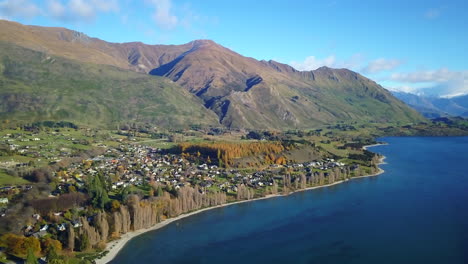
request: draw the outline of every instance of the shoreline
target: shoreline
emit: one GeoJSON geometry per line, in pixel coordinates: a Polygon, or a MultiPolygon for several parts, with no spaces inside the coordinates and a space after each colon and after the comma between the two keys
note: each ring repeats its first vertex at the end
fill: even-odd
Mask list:
{"type": "MultiPolygon", "coordinates": [[[[385,172],[384,170],[379,167],[379,171],[373,174],[354,177],[349,179],[339,181],[329,184],[318,186],[310,187],[298,190],[285,194],[265,195],[267,196],[263,197],[247,200],[238,201],[201,209],[196,211],[180,215],[176,217],[167,219],[149,228],[128,232],[124,234],[118,239],[107,243],[106,250],[108,251],[106,255],[99,259],[95,259],[96,264],[104,264],[109,262],[113,260],[126,244],[132,239],[144,233],[162,228],[167,225],[171,223],[190,216],[206,211],[227,206],[249,202],[257,201],[271,198],[288,196],[295,193],[307,191],[322,188],[328,187],[350,181],[354,179],[361,178],[371,177],[379,175],[385,172]]],[[[386,157],[382,156],[379,160],[378,165],[386,164],[384,161],[386,157]]],[[[374,145],[364,146],[364,148],[376,146],[381,145],[387,145],[385,144],[376,144],[374,145]]]]}
{"type": "Polygon", "coordinates": [[[365,150],[368,150],[368,148],[379,146],[388,145],[388,143],[377,143],[375,144],[363,146],[364,151],[365,150]]]}

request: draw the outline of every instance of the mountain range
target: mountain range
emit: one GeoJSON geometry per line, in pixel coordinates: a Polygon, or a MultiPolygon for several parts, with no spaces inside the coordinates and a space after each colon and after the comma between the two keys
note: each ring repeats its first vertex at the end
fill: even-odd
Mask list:
{"type": "Polygon", "coordinates": [[[468,117],[468,95],[466,95],[449,98],[422,96],[414,94],[394,91],[393,94],[398,98],[412,107],[418,111],[426,117],[431,118],[443,117],[448,116],[453,116],[468,117]]]}
{"type": "Polygon", "coordinates": [[[211,126],[222,126],[230,128],[269,129],[307,128],[335,122],[352,120],[366,122],[400,122],[409,123],[425,120],[422,116],[375,82],[353,71],[323,67],[313,71],[299,71],[288,65],[273,61],[261,61],[241,55],[210,40],[197,40],[181,45],[147,45],[139,42],[123,43],[111,43],[63,28],[28,26],[0,19],[0,69],[2,73],[0,77],[0,118],[26,122],[44,120],[66,120],[88,125],[111,126],[120,123],[142,122],[167,127],[194,125],[211,126]]]}

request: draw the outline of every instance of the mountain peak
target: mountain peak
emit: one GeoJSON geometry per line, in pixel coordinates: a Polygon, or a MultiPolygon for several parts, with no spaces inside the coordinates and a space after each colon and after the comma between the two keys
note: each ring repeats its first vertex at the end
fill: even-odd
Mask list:
{"type": "Polygon", "coordinates": [[[195,40],[190,42],[189,44],[191,44],[196,47],[207,46],[219,45],[212,40],[206,39],[198,39],[200,40],[195,40]]]}
{"type": "Polygon", "coordinates": [[[272,60],[267,61],[263,60],[261,62],[266,65],[267,65],[272,68],[279,72],[285,72],[292,73],[297,72],[297,70],[291,66],[287,64],[282,63],[272,60]]]}
{"type": "Polygon", "coordinates": [[[314,71],[330,71],[334,69],[326,66],[322,66],[318,68],[314,71]]]}

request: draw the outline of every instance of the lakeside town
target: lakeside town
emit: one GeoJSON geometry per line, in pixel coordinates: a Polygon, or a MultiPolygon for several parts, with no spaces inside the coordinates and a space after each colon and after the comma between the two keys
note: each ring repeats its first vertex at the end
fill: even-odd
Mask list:
{"type": "MultiPolygon", "coordinates": [[[[252,134],[235,137],[246,139],[230,143],[220,136],[190,143],[178,143],[171,139],[148,139],[134,132],[122,131],[112,134],[104,133],[99,137],[99,132],[72,128],[34,130],[6,130],[1,134],[3,155],[0,161],[0,167],[8,176],[0,188],[0,220],[4,229],[3,258],[14,256],[27,258],[30,249],[16,245],[36,244],[33,256],[42,255],[46,259],[52,242],[57,259],[76,258],[89,262],[105,253],[105,242],[118,237],[128,231],[138,229],[137,223],[132,223],[126,228],[116,228],[114,223],[105,224],[110,231],[101,233],[100,226],[96,221],[104,214],[108,218],[117,213],[137,214],[137,210],[131,208],[135,198],[142,203],[158,204],[164,201],[163,209],[157,212],[159,218],[141,226],[148,227],[164,219],[173,217],[183,213],[220,204],[263,197],[267,195],[291,192],[313,186],[319,186],[378,171],[376,157],[357,153],[371,153],[361,149],[363,144],[349,145],[341,144],[341,148],[332,147],[339,153],[351,154],[342,158],[306,140],[294,141],[290,135],[286,141],[275,135],[275,140],[271,141],[272,133],[267,133],[255,139],[248,139],[252,134]],[[301,153],[306,150],[315,154],[314,159],[297,161],[293,159],[294,151],[301,153]],[[12,241],[13,236],[18,243],[14,245],[5,242],[12,241]],[[94,232],[98,232],[98,238],[93,238],[94,232]],[[184,197],[188,192],[191,198],[184,197]]],[[[322,145],[332,145],[330,138],[321,136],[322,145]]],[[[310,136],[318,136],[315,130],[310,136]]],[[[127,219],[135,222],[134,216],[127,219]]]]}

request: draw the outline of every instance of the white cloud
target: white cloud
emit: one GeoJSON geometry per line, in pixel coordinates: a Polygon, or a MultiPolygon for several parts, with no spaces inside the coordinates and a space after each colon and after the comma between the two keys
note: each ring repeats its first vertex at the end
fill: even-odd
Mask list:
{"type": "Polygon", "coordinates": [[[380,58],[370,62],[369,63],[366,67],[365,66],[362,70],[363,73],[371,73],[369,74],[378,73],[384,71],[388,71],[393,70],[400,66],[402,63],[402,61],[394,59],[390,59],[380,58]]]}
{"type": "Polygon", "coordinates": [[[72,14],[79,18],[90,19],[94,18],[95,14],[95,11],[93,7],[89,2],[82,0],[70,0],[69,5],[68,3],[68,8],[71,14],[72,14]]]}
{"type": "Polygon", "coordinates": [[[116,0],[71,0],[67,1],[53,0],[48,1],[47,9],[48,13],[55,19],[68,22],[70,21],[81,22],[88,22],[94,19],[100,13],[119,12],[119,6],[116,0]]]}
{"type": "Polygon", "coordinates": [[[40,14],[41,12],[40,8],[33,3],[28,0],[5,0],[0,2],[0,16],[5,17],[15,17],[28,18],[26,19],[32,18],[40,14]]]}
{"type": "Polygon", "coordinates": [[[397,81],[409,83],[436,82],[447,82],[453,80],[460,79],[464,79],[468,78],[468,71],[451,71],[446,68],[442,68],[437,70],[422,71],[418,71],[407,73],[395,73],[391,75],[390,80],[397,81]]]}
{"type": "Polygon", "coordinates": [[[299,62],[295,61],[288,63],[297,70],[306,71],[314,70],[323,66],[334,68],[346,68],[354,70],[357,70],[363,62],[364,58],[361,54],[353,54],[350,58],[343,60],[338,60],[334,54],[333,54],[321,59],[314,56],[310,56],[299,62]]]}
{"type": "Polygon", "coordinates": [[[445,97],[451,97],[463,94],[468,94],[468,70],[460,71],[452,71],[445,68],[442,68],[437,70],[419,71],[404,73],[393,73],[387,80],[400,83],[419,88],[413,88],[412,92],[416,92],[431,95],[445,97]]]}
{"type": "Polygon", "coordinates": [[[336,59],[335,55],[331,55],[327,57],[322,59],[319,59],[314,56],[311,56],[307,57],[304,61],[300,62],[293,61],[291,63],[290,61],[290,65],[298,70],[305,71],[315,70],[316,69],[323,66],[332,67],[334,67],[336,63],[336,59]]]}
{"type": "Polygon", "coordinates": [[[172,4],[171,0],[150,0],[150,3],[154,6],[155,10],[153,14],[153,18],[158,26],[164,29],[170,30],[176,27],[179,21],[178,17],[171,12],[172,4]]]}
{"type": "Polygon", "coordinates": [[[391,91],[397,91],[409,93],[417,94],[417,88],[416,88],[412,86],[402,85],[404,86],[391,87],[387,87],[385,88],[391,91]]]}
{"type": "Polygon", "coordinates": [[[440,9],[432,8],[433,9],[428,9],[425,13],[425,15],[424,13],[425,18],[430,19],[434,19],[440,16],[441,12],[440,9]]]}
{"type": "Polygon", "coordinates": [[[108,12],[118,12],[119,10],[119,5],[117,1],[118,0],[91,0],[91,4],[94,6],[97,11],[108,12]]]}
{"type": "Polygon", "coordinates": [[[347,68],[367,74],[375,74],[374,79],[385,85],[388,89],[426,95],[434,96],[451,97],[463,94],[468,94],[468,70],[458,71],[454,71],[444,68],[433,70],[428,70],[408,72],[391,72],[404,63],[401,60],[380,58],[366,63],[362,55],[356,54],[345,60],[339,60],[333,54],[323,58],[318,58],[314,56],[309,56],[303,61],[293,61],[288,64],[299,70],[306,71],[314,70],[320,67],[325,66],[333,68],[347,68]],[[389,72],[388,75],[378,75],[382,72],[389,72]]]}
{"type": "Polygon", "coordinates": [[[33,18],[37,16],[43,16],[66,22],[75,21],[81,22],[82,21],[88,22],[94,19],[99,13],[116,12],[120,9],[117,0],[47,0],[45,5],[41,7],[37,6],[30,0],[5,0],[0,3],[0,17],[10,17],[33,18]]]}
{"type": "Polygon", "coordinates": [[[64,5],[59,1],[55,0],[49,0],[47,4],[47,8],[49,12],[50,16],[51,16],[56,19],[63,20],[66,18],[66,9],[64,5]]]}

